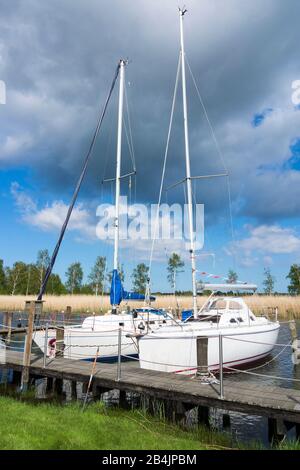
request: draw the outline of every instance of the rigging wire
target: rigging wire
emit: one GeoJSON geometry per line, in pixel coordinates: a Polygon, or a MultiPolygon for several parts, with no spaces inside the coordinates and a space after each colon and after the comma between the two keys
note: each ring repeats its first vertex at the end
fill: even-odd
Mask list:
{"type": "MultiPolygon", "coordinates": [[[[220,146],[212,123],[210,119],[204,102],[194,76],[187,57],[186,56],[186,60],[191,77],[194,85],[201,105],[206,119],[211,132],[212,137],[218,154],[220,158],[224,169],[227,174],[227,179],[226,177],[228,195],[229,207],[230,225],[232,241],[235,242],[235,235],[233,222],[232,207],[231,187],[230,182],[227,165],[226,165],[224,156],[220,146]]],[[[233,255],[235,264],[236,264],[236,258],[235,254],[233,255]]]]}
{"type": "MultiPolygon", "coordinates": [[[[150,255],[149,264],[149,283],[150,283],[152,264],[153,260],[154,246],[156,238],[157,231],[159,219],[159,214],[163,188],[166,168],[170,140],[173,121],[173,118],[176,100],[178,85],[179,77],[181,62],[181,53],[179,55],[176,78],[172,103],[170,120],[169,125],[168,131],[167,140],[165,151],[164,160],[162,172],[159,196],[157,207],[156,217],[153,237],[152,240],[150,255]]],[[[148,288],[150,287],[148,284],[148,288]]]]}
{"type": "Polygon", "coordinates": [[[132,130],[130,114],[128,98],[127,93],[127,86],[125,82],[125,88],[124,86],[125,94],[125,101],[127,117],[128,121],[129,135],[131,152],[132,162],[133,166],[133,170],[136,171],[136,164],[134,147],[133,143],[132,130]]]}
{"type": "Polygon", "coordinates": [[[65,220],[61,229],[60,235],[56,245],[53,252],[49,265],[46,271],[40,291],[37,298],[38,301],[41,301],[45,292],[49,278],[51,274],[66,230],[80,189],[82,184],[82,182],[86,173],[90,157],[93,151],[96,141],[98,135],[113,91],[116,82],[119,74],[120,66],[120,61],[117,66],[113,80],[103,108],[98,120],[96,128],[89,148],[86,156],[84,162],[81,173],[74,192],[71,201],[65,220]]]}

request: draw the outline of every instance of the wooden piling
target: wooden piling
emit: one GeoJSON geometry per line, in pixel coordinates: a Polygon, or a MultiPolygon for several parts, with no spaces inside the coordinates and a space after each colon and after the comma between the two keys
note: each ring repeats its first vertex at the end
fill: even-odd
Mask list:
{"type": "Polygon", "coordinates": [[[56,324],[58,311],[54,311],[50,314],[50,318],[53,325],[55,325],[56,324]]]}
{"type": "Polygon", "coordinates": [[[54,378],[52,377],[48,377],[47,380],[46,392],[51,392],[51,393],[53,392],[54,384],[54,378]]]}
{"type": "Polygon", "coordinates": [[[71,319],[72,313],[72,308],[71,306],[67,306],[66,309],[65,317],[65,321],[68,325],[69,324],[71,319]]]}
{"type": "Polygon", "coordinates": [[[126,409],[128,407],[126,391],[122,390],[120,390],[119,395],[119,406],[124,409],[126,409]]]}
{"type": "Polygon", "coordinates": [[[8,314],[10,312],[3,312],[3,323],[2,321],[3,325],[3,328],[7,328],[8,314]]]}
{"type": "Polygon", "coordinates": [[[287,429],[285,425],[283,420],[278,418],[277,419],[273,418],[268,418],[268,434],[269,442],[273,445],[275,445],[283,441],[286,435],[287,431],[287,429]]]}
{"type": "Polygon", "coordinates": [[[63,392],[63,380],[60,378],[55,378],[54,381],[54,393],[60,396],[63,392]]]}
{"type": "Polygon", "coordinates": [[[6,345],[9,346],[10,344],[12,332],[12,326],[13,316],[13,312],[7,312],[7,324],[6,324],[8,332],[7,330],[7,332],[6,345]]]}
{"type": "Polygon", "coordinates": [[[300,440],[300,424],[296,424],[295,427],[296,438],[299,442],[300,440]]]}
{"type": "Polygon", "coordinates": [[[56,348],[55,357],[63,357],[64,345],[64,328],[62,327],[58,327],[60,328],[56,328],[56,348]]]}
{"type": "Polygon", "coordinates": [[[28,323],[26,335],[25,345],[23,359],[23,367],[22,374],[21,391],[27,391],[28,387],[29,379],[29,370],[31,359],[32,340],[33,336],[34,322],[36,316],[40,315],[42,308],[42,301],[26,301],[25,305],[25,309],[28,310],[28,323]]]}
{"type": "Polygon", "coordinates": [[[9,344],[11,339],[12,321],[13,316],[13,312],[4,312],[3,315],[3,331],[5,332],[6,340],[7,344],[9,344]]]}
{"type": "Polygon", "coordinates": [[[198,411],[198,424],[203,425],[207,427],[210,427],[209,412],[209,408],[206,406],[199,406],[197,407],[198,411]]]}
{"type": "Polygon", "coordinates": [[[230,429],[231,425],[231,419],[229,414],[223,414],[222,420],[223,422],[223,429],[230,429]]]}
{"type": "Polygon", "coordinates": [[[208,372],[208,338],[206,337],[197,337],[197,375],[206,375],[208,372]]]}

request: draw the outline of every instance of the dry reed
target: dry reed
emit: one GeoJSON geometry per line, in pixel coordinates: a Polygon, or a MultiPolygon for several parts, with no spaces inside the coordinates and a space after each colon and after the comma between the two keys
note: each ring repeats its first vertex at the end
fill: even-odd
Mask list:
{"type": "MultiPolygon", "coordinates": [[[[61,312],[65,310],[67,306],[71,306],[73,312],[79,312],[83,314],[98,313],[105,312],[110,308],[109,295],[102,296],[82,295],[68,295],[56,296],[46,295],[44,298],[44,312],[50,312],[57,311],[61,312]]],[[[256,313],[264,313],[269,309],[277,307],[281,319],[300,318],[300,296],[292,296],[284,295],[274,296],[255,295],[246,297],[246,301],[250,309],[256,313]]],[[[34,297],[1,295],[0,298],[0,311],[20,311],[24,309],[25,300],[30,300],[34,297]]],[[[176,302],[173,295],[158,295],[153,306],[163,308],[176,308],[176,302]]],[[[192,299],[188,296],[179,296],[177,300],[180,309],[190,308],[192,304],[192,299]]],[[[198,296],[198,302],[200,308],[207,297],[198,296]]],[[[143,306],[143,302],[135,302],[134,306],[138,307],[143,306]]]]}

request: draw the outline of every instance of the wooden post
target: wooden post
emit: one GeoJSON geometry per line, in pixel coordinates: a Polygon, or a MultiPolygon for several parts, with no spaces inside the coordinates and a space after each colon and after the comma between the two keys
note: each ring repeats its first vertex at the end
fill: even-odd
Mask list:
{"type": "Polygon", "coordinates": [[[291,334],[292,341],[294,342],[298,337],[296,324],[295,320],[290,320],[289,322],[289,326],[291,334]]]}
{"type": "Polygon", "coordinates": [[[198,424],[204,425],[205,426],[209,428],[210,426],[210,421],[209,416],[210,418],[209,411],[209,407],[200,405],[196,408],[198,408],[198,424]]]}
{"type": "Polygon", "coordinates": [[[204,375],[208,374],[208,338],[206,337],[197,337],[197,375],[204,375]]]}
{"type": "Polygon", "coordinates": [[[51,392],[52,394],[54,386],[54,381],[53,377],[47,377],[47,381],[46,392],[51,392]]]}
{"type": "Polygon", "coordinates": [[[55,311],[51,313],[50,316],[51,321],[52,325],[50,326],[54,326],[56,323],[58,311],[55,311]]]}
{"type": "Polygon", "coordinates": [[[223,422],[223,429],[230,429],[231,423],[231,419],[229,414],[223,414],[222,420],[223,422]]]}
{"type": "Polygon", "coordinates": [[[76,401],[77,397],[77,382],[75,381],[71,381],[71,399],[75,399],[76,401]]]}
{"type": "Polygon", "coordinates": [[[63,380],[60,378],[55,378],[54,380],[54,384],[53,389],[54,387],[54,393],[57,395],[62,395],[63,391],[63,380]]]}
{"type": "Polygon", "coordinates": [[[8,346],[10,345],[12,330],[12,324],[13,316],[13,312],[7,312],[7,330],[8,328],[6,344],[8,346]]]}
{"type": "Polygon", "coordinates": [[[275,445],[283,441],[286,435],[287,431],[287,429],[282,419],[268,418],[268,432],[269,442],[273,445],[275,445]]]}
{"type": "Polygon", "coordinates": [[[119,406],[124,409],[128,408],[127,407],[127,400],[126,391],[122,390],[120,390],[119,393],[119,406]]]}
{"type": "Polygon", "coordinates": [[[60,328],[56,328],[56,350],[55,357],[63,357],[64,345],[64,328],[62,327],[58,327],[60,328]]]}
{"type": "Polygon", "coordinates": [[[7,328],[8,316],[8,312],[3,312],[3,328],[7,328]]]}
{"type": "Polygon", "coordinates": [[[28,388],[29,378],[29,370],[31,359],[31,354],[32,342],[34,323],[35,316],[41,315],[42,307],[42,301],[25,301],[25,310],[28,310],[28,323],[25,343],[23,359],[23,365],[22,376],[21,389],[24,393],[28,388]]]}
{"type": "Polygon", "coordinates": [[[294,364],[294,365],[298,365],[300,362],[300,351],[298,337],[296,322],[295,320],[290,320],[289,322],[289,326],[291,335],[292,343],[292,360],[294,364]]]}
{"type": "Polygon", "coordinates": [[[68,325],[71,319],[72,312],[72,308],[71,306],[67,306],[66,309],[65,321],[66,321],[68,325]]]}
{"type": "Polygon", "coordinates": [[[295,428],[296,436],[296,438],[299,442],[300,438],[300,424],[298,423],[296,423],[295,428]]]}

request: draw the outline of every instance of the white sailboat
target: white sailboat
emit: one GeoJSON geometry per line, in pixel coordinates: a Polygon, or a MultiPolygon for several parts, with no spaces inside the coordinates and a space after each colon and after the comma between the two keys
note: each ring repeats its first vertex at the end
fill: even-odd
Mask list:
{"type": "MultiPolygon", "coordinates": [[[[222,360],[225,368],[241,366],[264,358],[271,352],[277,340],[280,325],[277,320],[273,322],[264,317],[256,317],[247,306],[243,298],[231,297],[211,297],[205,307],[199,310],[197,304],[196,262],[194,240],[194,227],[192,199],[192,182],[190,162],[186,81],[184,38],[183,23],[186,9],[179,9],[180,23],[181,63],[183,107],[184,133],[185,139],[186,185],[188,204],[190,243],[190,251],[192,278],[193,305],[186,321],[179,324],[174,324],[138,337],[140,368],[187,374],[192,374],[196,371],[203,368],[209,371],[216,371],[220,368],[219,349],[222,348],[222,360]],[[222,345],[220,348],[220,336],[222,340],[222,345]]],[[[212,284],[204,287],[217,292],[226,288],[231,290],[255,290],[256,286],[238,284],[237,286],[229,285],[221,286],[212,284]]]]}
{"type": "MultiPolygon", "coordinates": [[[[120,312],[120,305],[123,300],[144,300],[146,296],[136,293],[126,292],[123,287],[118,270],[119,262],[119,210],[121,174],[122,138],[123,120],[123,108],[126,60],[121,60],[119,64],[120,70],[118,117],[117,156],[116,160],[115,191],[114,253],[114,259],[110,297],[112,308],[106,315],[88,316],[81,325],[70,326],[64,327],[64,357],[79,360],[91,360],[95,358],[99,346],[98,360],[106,362],[116,360],[118,356],[118,346],[119,330],[121,329],[122,354],[133,357],[137,356],[137,346],[135,342],[128,334],[135,334],[139,331],[153,330],[172,323],[172,318],[166,311],[149,307],[120,312]]],[[[49,327],[47,341],[47,355],[55,355],[55,346],[56,330],[49,327]]],[[[34,342],[44,351],[45,345],[45,331],[36,331],[34,335],[34,342]]]]}

